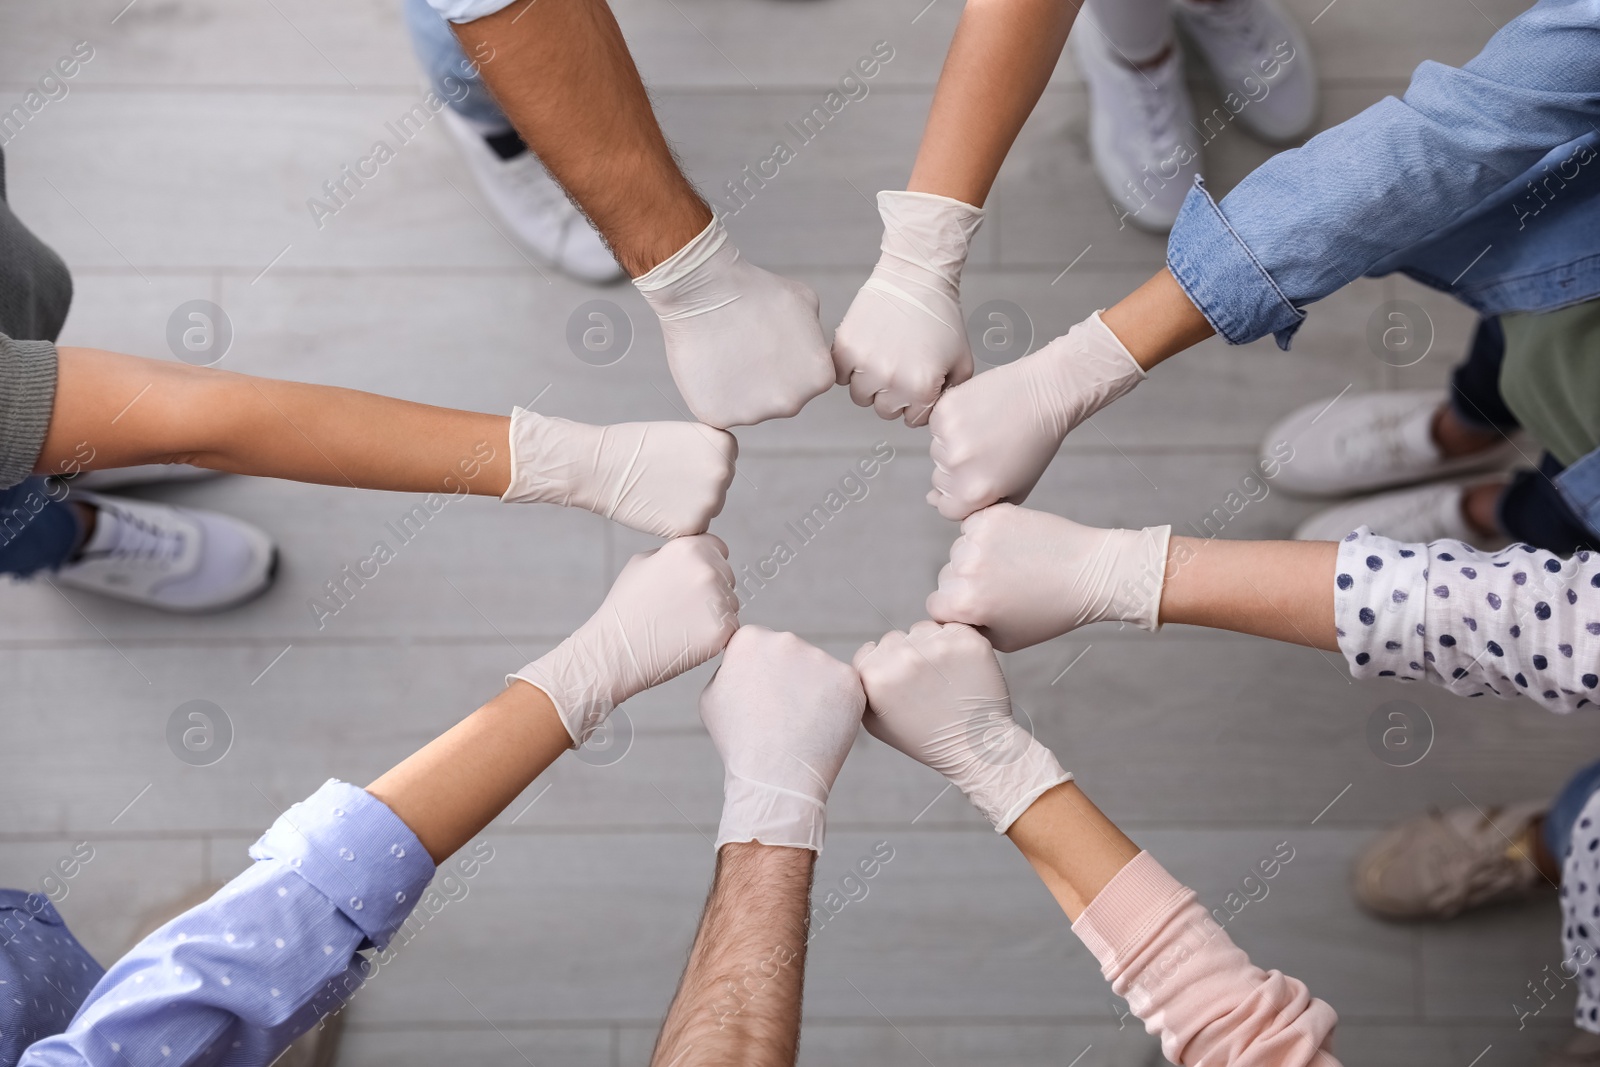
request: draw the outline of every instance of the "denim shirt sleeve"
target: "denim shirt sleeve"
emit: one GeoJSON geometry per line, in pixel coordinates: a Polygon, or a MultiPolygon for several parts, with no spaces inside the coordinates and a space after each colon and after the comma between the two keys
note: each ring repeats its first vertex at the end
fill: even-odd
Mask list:
{"type": "Polygon", "coordinates": [[[387,806],[359,788],[332,779],[309,798],[287,810],[249,851],[256,863],[207,901],[159,928],[114,965],[96,985],[65,1033],[33,1044],[18,1065],[98,1065],[125,1067],[270,1063],[298,1036],[359,987],[366,964],[359,949],[386,946],[434,875],[435,865],[413,833],[387,806]]]}
{"type": "Polygon", "coordinates": [[[1430,61],[1418,66],[1403,99],[1388,97],[1296,149],[1281,152],[1251,173],[1218,206],[1198,182],[1185,201],[1169,240],[1168,268],[1220,336],[1237,345],[1273,333],[1284,350],[1304,317],[1303,307],[1349,283],[1391,253],[1415,244],[1460,217],[1541,160],[1549,152],[1600,125],[1600,0],[1542,0],[1495,33],[1482,52],[1459,69],[1430,61]]]}

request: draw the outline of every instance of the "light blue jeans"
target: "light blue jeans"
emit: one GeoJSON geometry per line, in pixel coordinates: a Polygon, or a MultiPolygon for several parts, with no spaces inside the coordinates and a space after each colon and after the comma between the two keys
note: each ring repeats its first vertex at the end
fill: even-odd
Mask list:
{"type": "Polygon", "coordinates": [[[478,73],[477,67],[467,55],[451,30],[448,22],[425,0],[405,0],[405,17],[415,53],[428,78],[433,91],[457,113],[486,135],[505,133],[513,129],[512,124],[492,98],[478,73]]]}

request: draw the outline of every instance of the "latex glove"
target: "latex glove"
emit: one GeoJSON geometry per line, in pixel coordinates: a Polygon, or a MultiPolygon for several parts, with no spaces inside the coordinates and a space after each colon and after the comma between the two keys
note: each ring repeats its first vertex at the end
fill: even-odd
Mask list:
{"type": "Polygon", "coordinates": [[[870,706],[864,723],[870,734],[946,776],[1001,833],[1042,793],[1071,778],[1050,751],[1014,721],[1008,689],[993,649],[980,633],[968,626],[925,621],[915,624],[908,633],[891,631],[878,642],[865,644],[853,658],[870,706]]]}
{"type": "Polygon", "coordinates": [[[876,200],[885,226],[879,262],[836,330],[832,350],[838,385],[849,385],[852,400],[859,406],[873,406],[880,418],[891,420],[903,416],[907,426],[924,426],[941,392],[972,377],[973,359],[960,309],[959,282],[972,239],[983,220],[983,210],[953,199],[928,193],[882,191],[876,200]]]}
{"type": "Polygon", "coordinates": [[[996,367],[947,392],[937,403],[930,420],[932,435],[930,454],[936,467],[928,500],[947,518],[957,520],[1000,500],[1022,504],[1070,431],[1101,408],[1132,390],[1146,375],[1118,339],[1101,323],[1099,311],[1044,347],[1008,365],[996,367]]]}
{"type": "Polygon", "coordinates": [[[549,696],[577,746],[583,743],[620,702],[705,662],[722,650],[737,627],[738,604],[726,545],[712,534],[673,539],[658,549],[634,556],[625,566],[597,612],[555,649],[510,676],[536,685],[549,696]]]}
{"type": "Polygon", "coordinates": [[[729,641],[723,661],[700,698],[700,716],[725,764],[724,808],[715,848],[731,842],[756,841],[769,845],[822,850],[826,805],[833,784],[857,734],[867,702],[855,670],[791,633],[777,632],[758,626],[743,626],[729,641]]]}
{"type": "Polygon", "coordinates": [[[714,427],[749,425],[797,414],[809,400],[833,385],[833,366],[818,318],[819,300],[809,286],[765,271],[746,262],[729,240],[721,221],[716,219],[679,251],[633,282],[660,318],[670,371],[695,418],[714,427]]]}
{"type": "Polygon", "coordinates": [[[929,617],[940,622],[962,622],[979,628],[1000,651],[1016,651],[1097,621],[1125,621],[1152,631],[1159,629],[1159,611],[1171,530],[1169,525],[1134,530],[1090,528],[1060,517],[1007,504],[995,504],[972,514],[963,522],[947,563],[940,571],[937,590],[926,599],[929,617]]]}
{"type": "Polygon", "coordinates": [[[594,426],[546,416],[517,407],[513,410],[510,429],[511,471],[509,487],[501,499],[507,502],[539,502],[580,507],[640,531],[664,538],[703,533],[722,507],[734,474],[737,443],[728,432],[692,422],[655,422],[594,426]]]}

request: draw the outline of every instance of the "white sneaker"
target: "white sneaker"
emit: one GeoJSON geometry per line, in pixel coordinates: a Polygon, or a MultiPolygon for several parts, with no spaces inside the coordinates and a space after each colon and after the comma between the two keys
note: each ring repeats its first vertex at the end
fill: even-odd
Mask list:
{"type": "Polygon", "coordinates": [[[55,577],[65,585],[173,612],[207,612],[235,606],[264,592],[276,576],[278,550],[267,533],[238,519],[208,511],[184,509],[148,502],[78,491],[69,498],[97,508],[95,531],[77,559],[63,566],[55,577]]]}
{"type": "Polygon", "coordinates": [[[1133,225],[1156,233],[1169,231],[1200,167],[1200,149],[1194,137],[1192,108],[1184,81],[1181,54],[1175,45],[1160,65],[1136,71],[1115,53],[1088,5],[1082,6],[1069,39],[1089,91],[1091,152],[1097,173],[1112,198],[1133,225]]]}
{"type": "Polygon", "coordinates": [[[1518,455],[1510,439],[1486,450],[1450,460],[1442,456],[1432,437],[1432,421],[1437,410],[1447,402],[1448,393],[1440,390],[1414,390],[1354,395],[1316,401],[1295,411],[1268,430],[1261,445],[1262,462],[1282,463],[1277,485],[1291,492],[1316,496],[1334,496],[1444,478],[1504,466],[1518,455]],[[1279,452],[1285,443],[1293,450],[1291,459],[1282,460],[1279,452]]]}
{"type": "Polygon", "coordinates": [[[1224,98],[1224,108],[1257,137],[1268,142],[1282,143],[1298,140],[1313,126],[1318,109],[1317,77],[1308,42],[1299,25],[1273,0],[1173,0],[1177,22],[1208,65],[1224,98]]]}
{"type": "Polygon", "coordinates": [[[85,471],[66,480],[73,489],[103,491],[126,487],[161,483],[199,481],[222,476],[223,472],[186,464],[144,464],[132,466],[85,471]]]}
{"type": "Polygon", "coordinates": [[[539,257],[573,278],[594,283],[607,283],[623,278],[624,272],[591,225],[530,150],[508,160],[500,158],[477,129],[447,107],[441,113],[446,127],[451,131],[480,189],[513,236],[539,257]]]}
{"type": "Polygon", "coordinates": [[[1319,512],[1306,519],[1292,534],[1295,540],[1338,541],[1363,524],[1377,534],[1400,541],[1426,543],[1445,538],[1459,540],[1486,550],[1497,550],[1505,545],[1504,539],[1485,538],[1469,527],[1462,510],[1464,485],[1446,483],[1412,488],[1347,501],[1319,512]]]}

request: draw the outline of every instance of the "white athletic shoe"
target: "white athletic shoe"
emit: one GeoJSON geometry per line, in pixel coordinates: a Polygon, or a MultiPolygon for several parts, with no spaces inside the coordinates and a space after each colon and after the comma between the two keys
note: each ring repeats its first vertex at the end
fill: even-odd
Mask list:
{"type": "Polygon", "coordinates": [[[1273,0],[1174,0],[1175,19],[1207,64],[1224,98],[1224,108],[1255,136],[1271,143],[1296,141],[1311,129],[1319,107],[1317,77],[1308,42],[1299,25],[1273,0]]]}
{"type": "Polygon", "coordinates": [[[554,267],[576,279],[594,283],[609,283],[624,277],[624,272],[600,237],[530,150],[506,161],[492,149],[478,130],[448,107],[441,112],[446,127],[451,131],[478,185],[501,220],[524,246],[554,267]]]}
{"type": "Polygon", "coordinates": [[[1143,70],[1132,69],[1114,50],[1087,4],[1082,6],[1069,39],[1089,92],[1091,152],[1097,173],[1112,198],[1132,225],[1155,233],[1170,230],[1201,163],[1199,143],[1194,134],[1192,108],[1183,77],[1182,57],[1176,45],[1159,65],[1143,70]]]}
{"type": "Polygon", "coordinates": [[[277,547],[265,532],[241,520],[209,511],[184,509],[143,501],[75,491],[70,499],[92,505],[97,511],[95,531],[76,560],[61,567],[55,576],[62,584],[172,612],[196,613],[214,611],[238,605],[266,591],[275,577],[278,559],[277,547]]]}
{"type": "Polygon", "coordinates": [[[186,464],[143,464],[133,466],[87,471],[71,477],[68,483],[72,488],[82,490],[105,491],[126,487],[161,483],[199,481],[222,476],[223,472],[186,464]]]}
{"type": "Polygon", "coordinates": [[[1347,501],[1316,513],[1302,522],[1292,536],[1297,540],[1338,541],[1363,524],[1377,534],[1404,542],[1429,542],[1446,538],[1459,540],[1486,550],[1497,550],[1505,545],[1504,539],[1486,538],[1468,526],[1462,510],[1464,485],[1446,483],[1410,488],[1347,501]]]}
{"type": "Polygon", "coordinates": [[[1487,450],[1454,459],[1443,458],[1431,435],[1434,414],[1448,399],[1442,390],[1414,390],[1354,395],[1316,401],[1298,409],[1269,429],[1261,444],[1262,461],[1282,462],[1276,484],[1290,492],[1316,496],[1335,496],[1439,479],[1501,467],[1516,458],[1517,450],[1509,439],[1487,450]],[[1282,461],[1278,453],[1284,443],[1293,448],[1292,458],[1282,461]]]}

